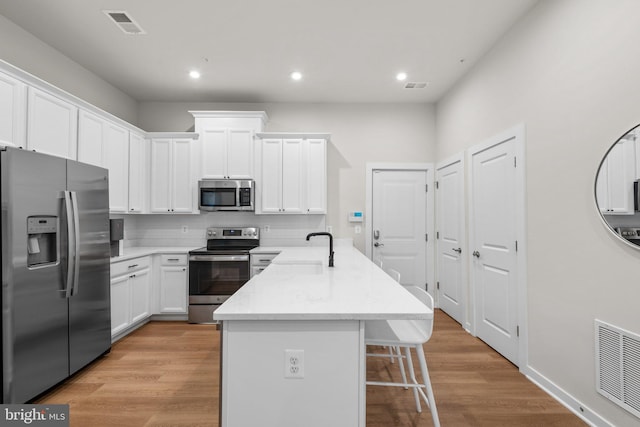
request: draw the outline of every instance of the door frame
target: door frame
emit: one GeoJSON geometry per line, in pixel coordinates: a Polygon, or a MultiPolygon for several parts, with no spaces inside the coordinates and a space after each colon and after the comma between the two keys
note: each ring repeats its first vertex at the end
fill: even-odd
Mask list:
{"type": "MultiPolygon", "coordinates": [[[[527,251],[526,188],[525,129],[524,122],[488,138],[482,142],[467,149],[467,155],[466,162],[468,166],[467,181],[467,236],[467,250],[469,254],[474,250],[472,238],[473,198],[473,156],[482,151],[507,140],[513,139],[515,145],[514,149],[517,161],[515,190],[516,216],[516,239],[518,243],[518,256],[516,257],[517,279],[517,302],[519,334],[518,349],[518,367],[521,372],[526,371],[528,364],[527,284],[527,251]]],[[[477,336],[476,329],[476,289],[469,259],[469,279],[471,311],[469,312],[472,335],[477,336]]]]}
{"type": "MultiPolygon", "coordinates": [[[[466,196],[467,186],[467,180],[466,159],[464,151],[457,154],[437,163],[434,170],[436,179],[438,170],[449,166],[455,163],[460,162],[462,173],[462,191],[459,195],[459,202],[462,208],[462,213],[461,220],[463,221],[460,239],[460,248],[468,248],[468,233],[467,200],[466,196]]],[[[463,306],[462,327],[469,333],[471,329],[471,313],[469,277],[468,273],[469,267],[469,254],[468,250],[463,250],[461,257],[461,262],[462,300],[463,306]]],[[[440,239],[438,238],[436,244],[435,260],[436,270],[436,280],[439,281],[439,245],[440,239]]],[[[436,205],[434,222],[436,227],[436,232],[439,233],[439,225],[438,210],[436,205]]],[[[435,300],[439,300],[439,293],[435,300]]],[[[437,204],[437,198],[435,200],[437,204]]]]}
{"type": "Polygon", "coordinates": [[[422,171],[426,173],[426,181],[428,186],[427,197],[426,226],[426,231],[428,235],[426,260],[428,292],[435,295],[435,274],[434,263],[435,259],[434,246],[435,239],[434,224],[435,209],[434,206],[434,192],[435,188],[434,181],[434,165],[431,163],[366,163],[366,194],[364,223],[365,241],[365,254],[371,261],[372,257],[372,223],[371,218],[373,211],[373,174],[375,170],[390,171],[422,171]]]}

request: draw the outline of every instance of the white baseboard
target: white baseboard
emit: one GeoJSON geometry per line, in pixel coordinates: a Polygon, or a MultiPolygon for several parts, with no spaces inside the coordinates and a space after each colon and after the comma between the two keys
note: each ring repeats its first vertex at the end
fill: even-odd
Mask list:
{"type": "Polygon", "coordinates": [[[525,376],[581,419],[592,427],[616,427],[581,403],[568,393],[537,371],[529,366],[521,371],[525,376]]]}

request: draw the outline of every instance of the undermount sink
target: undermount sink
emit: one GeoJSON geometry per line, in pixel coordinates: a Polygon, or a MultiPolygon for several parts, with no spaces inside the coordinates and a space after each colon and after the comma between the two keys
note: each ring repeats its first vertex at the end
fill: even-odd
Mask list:
{"type": "Polygon", "coordinates": [[[297,275],[317,275],[323,273],[323,266],[321,261],[281,261],[283,262],[272,263],[271,266],[275,269],[279,269],[283,272],[289,273],[297,275]]]}

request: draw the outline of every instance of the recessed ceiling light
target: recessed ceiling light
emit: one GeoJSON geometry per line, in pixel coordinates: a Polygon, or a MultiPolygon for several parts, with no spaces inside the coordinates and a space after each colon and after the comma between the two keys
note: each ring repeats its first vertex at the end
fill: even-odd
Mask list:
{"type": "Polygon", "coordinates": [[[290,76],[292,80],[298,81],[302,79],[302,73],[297,71],[295,71],[291,73],[290,76]]]}
{"type": "Polygon", "coordinates": [[[193,79],[199,79],[201,76],[200,72],[196,70],[193,70],[189,72],[189,76],[193,79]]]}
{"type": "Polygon", "coordinates": [[[405,72],[401,72],[396,75],[396,79],[399,81],[403,81],[407,79],[407,74],[405,72]]]}

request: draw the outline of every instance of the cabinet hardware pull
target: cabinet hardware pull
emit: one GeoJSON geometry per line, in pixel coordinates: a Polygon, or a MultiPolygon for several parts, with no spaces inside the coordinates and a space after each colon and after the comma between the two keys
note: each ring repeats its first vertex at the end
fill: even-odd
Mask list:
{"type": "Polygon", "coordinates": [[[459,255],[462,251],[462,249],[460,248],[454,248],[452,249],[455,253],[456,251],[459,255]]]}
{"type": "Polygon", "coordinates": [[[177,258],[170,258],[166,260],[170,261],[179,261],[179,259],[177,258]]]}
{"type": "Polygon", "coordinates": [[[127,267],[130,268],[128,269],[133,268],[138,266],[138,264],[134,264],[127,267]]]}
{"type": "Polygon", "coordinates": [[[475,257],[478,258],[480,257],[480,253],[477,251],[475,251],[471,254],[475,257]]]}

